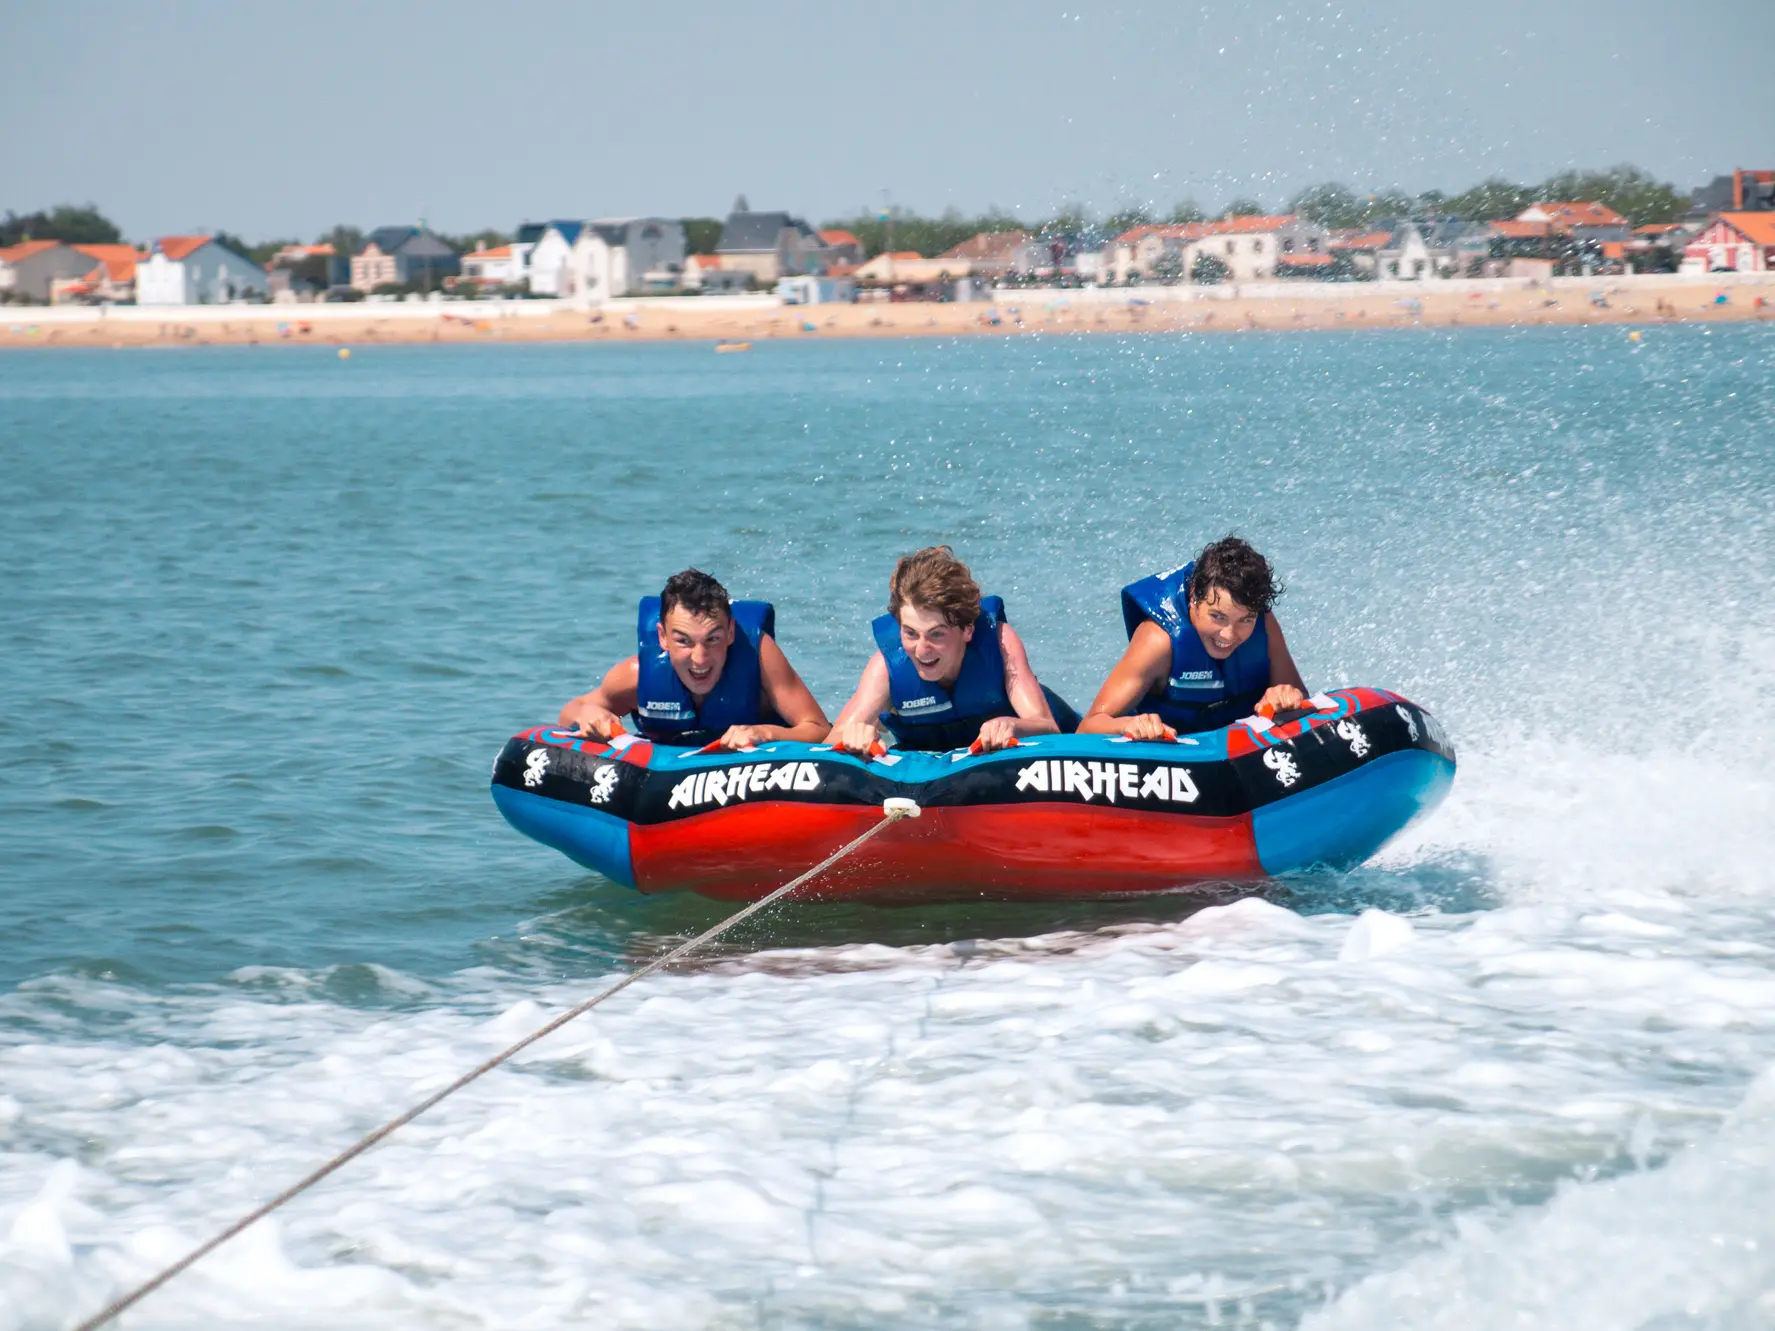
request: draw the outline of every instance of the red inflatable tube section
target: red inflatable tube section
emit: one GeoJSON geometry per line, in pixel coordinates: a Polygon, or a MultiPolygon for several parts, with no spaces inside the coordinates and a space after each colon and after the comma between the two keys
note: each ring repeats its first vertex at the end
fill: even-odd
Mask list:
{"type": "MultiPolygon", "coordinates": [[[[1112,808],[1082,809],[1076,804],[928,808],[881,834],[796,894],[803,899],[890,901],[951,900],[973,892],[984,898],[1119,895],[1174,889],[1180,882],[1210,880],[1202,886],[1265,877],[1256,852],[1250,816],[1202,817],[1112,808]]],[[[630,853],[636,885],[643,893],[686,889],[716,899],[748,902],[768,894],[882,819],[874,806],[742,805],[658,825],[630,825],[630,853]]]]}

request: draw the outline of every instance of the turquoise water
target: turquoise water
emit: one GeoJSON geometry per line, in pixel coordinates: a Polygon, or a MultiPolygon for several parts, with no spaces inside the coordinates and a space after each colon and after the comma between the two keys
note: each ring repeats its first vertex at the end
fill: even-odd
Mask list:
{"type": "Polygon", "coordinates": [[[493,752],[633,648],[634,600],[692,562],[778,605],[780,639],[831,714],[849,694],[896,554],[946,541],[1005,599],[1043,678],[1082,705],[1118,651],[1117,587],[1235,529],[1272,555],[1290,588],[1279,611],[1310,686],[1376,683],[1432,707],[1462,751],[1462,774],[1444,811],[1364,870],[1281,884],[1270,901],[1185,917],[1183,905],[775,911],[703,968],[657,980],[440,1112],[145,1307],[139,1325],[237,1325],[299,1305],[314,1325],[470,1325],[1093,1326],[1431,1324],[1417,1281],[1488,1307],[1515,1298],[1547,1324],[1630,1297],[1604,1273],[1577,1294],[1535,1263],[1555,1231],[1598,1270],[1712,1224],[1737,1244],[1685,1304],[1757,1325],[1775,1234],[1726,1184],[1775,1180],[1775,1155],[1733,1145],[1775,1055],[1775,924],[1767,865],[1775,627],[1771,603],[1775,334],[1748,327],[1609,329],[768,344],[720,358],[705,346],[364,348],[351,360],[289,347],[0,355],[0,941],[0,1327],[59,1325],[550,1010],[722,912],[694,899],[640,900],[512,834],[486,796],[493,752]],[[1614,1246],[1584,1227],[1584,1205],[1614,1218],[1614,1246]]]}

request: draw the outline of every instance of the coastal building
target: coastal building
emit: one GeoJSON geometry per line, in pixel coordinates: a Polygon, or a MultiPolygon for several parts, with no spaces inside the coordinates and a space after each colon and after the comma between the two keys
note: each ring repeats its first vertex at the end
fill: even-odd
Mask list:
{"type": "Polygon", "coordinates": [[[1644,225],[1634,228],[1632,240],[1625,247],[1628,261],[1635,272],[1677,272],[1685,257],[1686,247],[1700,229],[1684,222],[1644,225]]]}
{"type": "Polygon", "coordinates": [[[760,286],[773,286],[780,277],[810,272],[817,265],[824,246],[818,233],[801,218],[782,211],[751,211],[745,195],[740,195],[725,221],[716,252],[723,260],[723,271],[748,271],[760,286]]]}
{"type": "Polygon", "coordinates": [[[57,240],[28,240],[0,250],[0,299],[48,303],[56,283],[84,278],[94,267],[93,257],[81,252],[80,248],[57,240]]]}
{"type": "Polygon", "coordinates": [[[1490,256],[1493,233],[1490,225],[1451,219],[1410,218],[1384,221],[1343,240],[1333,240],[1333,248],[1351,255],[1353,275],[1384,280],[1435,280],[1477,275],[1490,256]]]}
{"type": "Polygon", "coordinates": [[[1314,256],[1329,253],[1330,233],[1322,226],[1296,214],[1234,216],[1198,223],[1141,225],[1115,238],[1108,248],[1103,267],[1108,280],[1125,284],[1142,281],[1188,281],[1204,255],[1225,268],[1227,282],[1265,281],[1276,275],[1282,258],[1289,256],[1314,256]]]}
{"type": "MultiPolygon", "coordinates": [[[[584,224],[581,220],[557,219],[542,224],[527,258],[527,283],[532,294],[553,297],[561,295],[565,287],[570,257],[584,224]]],[[[520,229],[520,237],[528,230],[527,226],[520,229]]]]}
{"type": "Polygon", "coordinates": [[[1390,226],[1371,226],[1343,229],[1329,233],[1326,247],[1329,253],[1349,270],[1350,276],[1358,280],[1374,280],[1380,271],[1379,253],[1392,243],[1393,232],[1390,226]]]}
{"type": "Polygon", "coordinates": [[[94,244],[73,246],[94,265],[80,278],[58,280],[52,287],[50,300],[52,304],[73,303],[97,304],[134,302],[136,269],[143,256],[130,244],[94,244]]]}
{"type": "Polygon", "coordinates": [[[958,285],[970,278],[972,266],[965,260],[944,256],[925,258],[914,250],[880,253],[858,268],[852,276],[859,290],[876,299],[909,300],[949,299],[958,295],[958,285]]]}
{"type": "Polygon", "coordinates": [[[349,286],[351,275],[351,257],[339,253],[334,245],[324,242],[312,245],[294,244],[285,246],[274,254],[266,266],[268,291],[275,302],[312,301],[321,298],[331,288],[349,286]]]}
{"type": "Polygon", "coordinates": [[[1057,267],[1057,259],[1048,246],[1027,231],[1011,231],[979,233],[938,256],[942,260],[953,260],[965,266],[968,273],[989,281],[1032,276],[1040,271],[1057,267]]]}
{"type": "Polygon", "coordinates": [[[512,247],[513,268],[516,274],[515,280],[521,285],[528,285],[531,269],[531,260],[535,247],[547,229],[548,223],[526,221],[520,224],[514,236],[512,247]]]}
{"type": "Polygon", "coordinates": [[[681,289],[713,295],[740,293],[752,290],[756,283],[751,271],[739,268],[725,269],[721,255],[697,254],[686,257],[681,279],[681,289]]]}
{"type": "Polygon", "coordinates": [[[1775,272],[1775,211],[1720,212],[1685,246],[1682,272],[1775,272]]]}
{"type": "Polygon", "coordinates": [[[473,251],[462,255],[460,281],[483,287],[503,287],[517,285],[520,280],[519,264],[511,244],[488,248],[483,242],[473,251]]]}
{"type": "Polygon", "coordinates": [[[784,277],[777,282],[775,292],[785,305],[805,305],[855,302],[857,287],[854,277],[810,273],[784,277]]]}
{"type": "Polygon", "coordinates": [[[1578,201],[1574,202],[1537,202],[1517,215],[1517,221],[1546,223],[1554,234],[1565,234],[1580,243],[1624,242],[1630,238],[1631,226],[1626,218],[1599,201],[1578,201]]]}
{"type": "Polygon", "coordinates": [[[207,235],[166,236],[155,241],[142,261],[136,265],[136,299],[139,306],[157,306],[224,303],[267,295],[267,274],[262,267],[207,235]]]}
{"type": "Polygon", "coordinates": [[[363,248],[350,262],[350,286],[369,294],[384,286],[403,286],[425,291],[441,290],[445,279],[456,276],[460,270],[460,259],[456,252],[430,230],[415,226],[384,226],[370,233],[363,248]]]}
{"type": "Polygon", "coordinates": [[[1718,176],[1711,183],[1692,191],[1690,207],[1683,220],[1698,229],[1717,213],[1775,211],[1775,169],[1748,170],[1740,168],[1727,175],[1718,176]]]}
{"type": "Polygon", "coordinates": [[[681,221],[648,217],[597,220],[584,223],[564,265],[558,295],[583,301],[601,301],[617,297],[675,290],[680,284],[686,259],[686,238],[681,221]]]}
{"type": "Polygon", "coordinates": [[[1502,267],[1509,275],[1583,275],[1623,271],[1627,246],[1633,237],[1628,219],[1598,201],[1536,202],[1515,217],[1490,223],[1492,270],[1502,267]]]}
{"type": "Polygon", "coordinates": [[[853,232],[842,229],[828,229],[817,232],[822,250],[820,258],[822,270],[829,272],[835,267],[853,267],[862,265],[866,257],[863,245],[853,232]]]}

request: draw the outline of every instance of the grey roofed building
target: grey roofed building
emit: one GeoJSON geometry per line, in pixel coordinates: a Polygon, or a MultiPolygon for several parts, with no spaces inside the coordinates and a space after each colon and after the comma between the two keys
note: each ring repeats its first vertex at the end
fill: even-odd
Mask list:
{"type": "Polygon", "coordinates": [[[418,284],[428,289],[436,289],[443,279],[460,273],[460,255],[428,229],[414,226],[383,226],[369,233],[362,249],[351,259],[351,286],[369,293],[384,284],[418,284]]]}
{"type": "Polygon", "coordinates": [[[805,220],[783,211],[754,212],[745,208],[746,200],[742,195],[726,219],[716,253],[722,254],[772,251],[776,249],[783,230],[789,230],[818,241],[817,235],[805,220]]]}
{"type": "Polygon", "coordinates": [[[1691,192],[1689,208],[1685,214],[1685,220],[1698,221],[1723,211],[1761,211],[1775,209],[1775,174],[1767,171],[1751,171],[1739,170],[1729,175],[1716,176],[1709,184],[1696,188],[1691,192]]]}
{"type": "Polygon", "coordinates": [[[741,194],[726,219],[715,251],[727,261],[723,266],[749,271],[764,285],[774,284],[782,275],[805,273],[824,246],[817,233],[804,219],[782,211],[751,211],[745,196],[741,194]]]}
{"type": "Polygon", "coordinates": [[[0,294],[46,303],[51,297],[56,282],[83,277],[98,267],[98,260],[61,240],[24,241],[0,251],[0,294]]]}

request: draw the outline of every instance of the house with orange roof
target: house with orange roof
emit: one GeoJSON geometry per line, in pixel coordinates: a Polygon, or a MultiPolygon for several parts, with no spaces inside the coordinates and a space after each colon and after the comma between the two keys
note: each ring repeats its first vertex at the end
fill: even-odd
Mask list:
{"type": "Polygon", "coordinates": [[[137,305],[160,306],[227,303],[265,296],[269,288],[264,268],[205,234],[162,237],[154,242],[136,270],[137,305]]]}
{"type": "Polygon", "coordinates": [[[40,303],[50,302],[56,283],[80,279],[93,270],[94,260],[77,246],[53,239],[25,241],[0,249],[0,300],[40,303]]]}
{"type": "Polygon", "coordinates": [[[468,283],[480,287],[498,287],[518,284],[521,280],[521,266],[511,244],[488,248],[483,242],[478,244],[475,250],[462,255],[459,283],[468,283]]]}
{"type": "Polygon", "coordinates": [[[1625,271],[1626,244],[1632,239],[1631,224],[1620,214],[1599,201],[1538,201],[1513,218],[1491,223],[1493,257],[1511,276],[1585,275],[1625,271]]]}
{"type": "Polygon", "coordinates": [[[133,302],[136,268],[142,256],[131,244],[83,244],[74,246],[92,266],[79,278],[57,280],[51,291],[51,304],[77,303],[92,304],[133,302]]]}
{"type": "Polygon", "coordinates": [[[938,258],[965,264],[970,274],[988,280],[1031,276],[1040,269],[1057,267],[1053,252],[1033,234],[1022,230],[980,233],[942,253],[938,258]]]}
{"type": "Polygon", "coordinates": [[[1599,201],[1578,201],[1574,202],[1537,202],[1517,215],[1517,221],[1546,223],[1556,234],[1563,233],[1582,243],[1611,241],[1624,242],[1630,238],[1631,226],[1626,218],[1599,201]]]}
{"type": "Polygon", "coordinates": [[[321,298],[332,288],[347,286],[350,278],[350,257],[342,254],[330,243],[288,244],[274,254],[266,266],[268,291],[275,302],[282,303],[310,301],[321,298]]]}
{"type": "Polygon", "coordinates": [[[865,252],[861,241],[850,230],[838,229],[825,229],[817,233],[822,250],[822,265],[829,274],[835,266],[860,266],[865,260],[865,252]]]}
{"type": "Polygon", "coordinates": [[[1775,272],[1775,211],[1720,212],[1686,245],[1681,270],[1685,272],[1775,272]]]}
{"type": "Polygon", "coordinates": [[[957,283],[971,277],[971,265],[966,260],[942,256],[927,258],[914,251],[889,251],[876,255],[850,275],[860,290],[873,293],[869,299],[912,300],[941,299],[955,297],[957,283]]]}
{"type": "Polygon", "coordinates": [[[1111,241],[1103,266],[1105,281],[1127,284],[1153,280],[1166,281],[1193,280],[1198,270],[1217,269],[1225,272],[1221,280],[1232,282],[1266,281],[1276,276],[1282,257],[1320,255],[1328,252],[1330,233],[1320,224],[1295,214],[1230,216],[1206,222],[1171,224],[1148,224],[1134,228],[1111,241]]]}
{"type": "Polygon", "coordinates": [[[681,289],[712,295],[742,293],[753,289],[756,280],[750,269],[726,265],[722,256],[714,254],[692,254],[686,258],[681,278],[681,289]]]}

